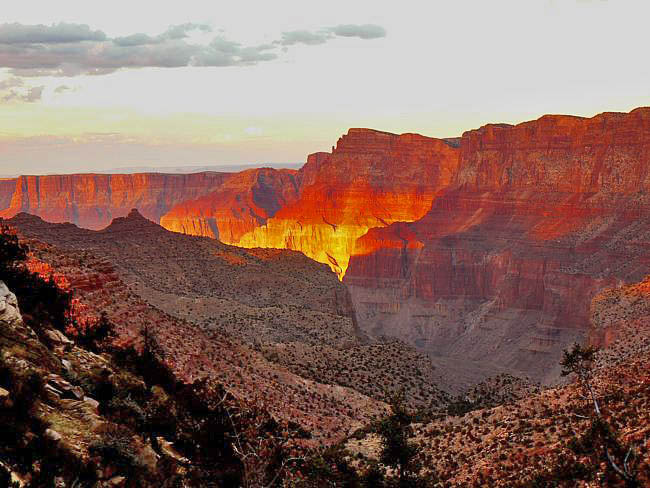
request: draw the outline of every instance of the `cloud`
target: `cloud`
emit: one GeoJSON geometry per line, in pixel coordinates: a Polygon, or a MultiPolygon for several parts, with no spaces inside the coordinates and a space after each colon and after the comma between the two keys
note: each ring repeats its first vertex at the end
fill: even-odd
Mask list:
{"type": "Polygon", "coordinates": [[[15,102],[20,102],[33,103],[41,100],[44,86],[36,86],[32,87],[28,87],[23,90],[11,89],[0,95],[2,102],[6,103],[15,102]]]}
{"type": "Polygon", "coordinates": [[[385,29],[379,25],[371,24],[356,25],[354,24],[344,24],[331,28],[331,30],[336,36],[347,37],[354,37],[366,40],[386,37],[387,33],[385,29]]]}
{"type": "Polygon", "coordinates": [[[45,43],[49,44],[68,43],[73,43],[87,41],[103,41],[107,38],[104,33],[98,30],[92,31],[88,25],[61,23],[48,26],[40,24],[38,25],[25,25],[17,23],[6,23],[0,25],[0,44],[6,44],[10,45],[23,44],[45,43]]]}
{"type": "Polygon", "coordinates": [[[48,76],[102,75],[121,69],[155,67],[207,67],[248,66],[277,59],[280,48],[298,44],[314,45],[323,44],[337,37],[355,37],[361,39],[375,39],[386,35],[385,29],[373,24],[359,25],[349,24],[326,28],[313,32],[302,30],[284,32],[280,39],[266,44],[246,46],[217,34],[208,44],[192,43],[192,34],[207,34],[212,32],[212,28],[206,24],[188,23],[172,26],[161,34],[154,36],[142,33],[136,33],[126,36],[110,38],[103,32],[82,24],[25,25],[14,23],[0,25],[0,68],[8,68],[14,76],[33,77],[48,76]]]}
{"type": "Polygon", "coordinates": [[[296,30],[282,33],[282,39],[278,42],[285,46],[297,44],[316,45],[325,43],[333,37],[329,31],[312,32],[305,30],[296,30]]]}
{"type": "Polygon", "coordinates": [[[297,44],[314,45],[323,44],[336,37],[342,37],[357,38],[367,40],[381,38],[387,35],[385,28],[374,24],[365,24],[361,25],[355,24],[343,24],[322,29],[314,32],[306,30],[299,30],[283,32],[281,40],[276,42],[284,46],[289,46],[297,44]]]}

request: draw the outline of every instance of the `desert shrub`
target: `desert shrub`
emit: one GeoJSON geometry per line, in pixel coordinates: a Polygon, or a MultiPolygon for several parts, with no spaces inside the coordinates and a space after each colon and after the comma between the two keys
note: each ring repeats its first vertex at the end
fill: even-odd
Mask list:
{"type": "Polygon", "coordinates": [[[133,441],[133,434],[128,428],[116,424],[110,423],[102,426],[100,432],[101,440],[97,441],[90,445],[89,450],[92,453],[100,456],[105,464],[115,466],[122,472],[132,475],[140,475],[147,468],[139,456],[133,441]]]}

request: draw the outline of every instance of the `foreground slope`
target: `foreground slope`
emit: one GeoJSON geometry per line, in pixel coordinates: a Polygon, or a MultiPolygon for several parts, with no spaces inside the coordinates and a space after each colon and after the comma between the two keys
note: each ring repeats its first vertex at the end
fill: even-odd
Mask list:
{"type": "MultiPolygon", "coordinates": [[[[76,256],[93,255],[100,272],[81,273],[71,270],[71,287],[96,297],[95,288],[113,288],[114,281],[125,287],[129,297],[144,300],[155,314],[164,313],[166,333],[173,334],[173,320],[183,325],[188,341],[194,341],[194,336],[222,343],[224,339],[247,350],[261,361],[312,381],[351,388],[380,401],[406,386],[409,400],[415,407],[444,406],[447,397],[439,388],[455,390],[444,377],[444,369],[438,368],[428,358],[404,343],[386,338],[371,338],[359,332],[347,290],[326,265],[317,264],[296,252],[267,249],[244,249],[227,246],[211,239],[185,236],[167,231],[133,212],[127,218],[115,220],[111,226],[99,232],[88,231],[69,224],[51,224],[23,213],[10,221],[23,235],[54,245],[65,258],[61,263],[51,263],[55,270],[65,269],[76,256]]],[[[94,306],[96,310],[106,307],[132,329],[141,321],[126,306],[113,299],[98,298],[94,306]]],[[[178,360],[193,379],[213,367],[190,362],[181,349],[178,360]]]]}
{"type": "MultiPolygon", "coordinates": [[[[46,277],[52,275],[60,286],[75,293],[75,315],[80,323],[96,320],[104,312],[119,332],[118,344],[128,345],[145,326],[150,327],[165,351],[166,360],[179,380],[189,383],[205,378],[224,384],[235,396],[246,399],[261,399],[278,418],[291,419],[318,438],[333,440],[385,409],[383,403],[345,387],[324,384],[296,375],[284,367],[268,361],[262,355],[230,334],[234,330],[251,326],[244,312],[268,313],[264,308],[270,304],[286,302],[287,312],[284,317],[299,330],[305,314],[314,306],[334,323],[332,330],[322,333],[335,335],[343,329],[352,327],[352,320],[346,317],[346,293],[336,278],[323,266],[316,265],[300,254],[273,250],[254,252],[228,247],[214,240],[188,237],[168,232],[134,212],[129,217],[118,219],[104,231],[88,231],[69,224],[49,224],[36,217],[22,214],[9,221],[24,237],[32,250],[31,269],[46,277]],[[214,296],[229,312],[222,320],[202,329],[182,318],[192,314],[188,302],[200,304],[199,290],[214,296]],[[167,254],[155,254],[164,247],[167,254]]],[[[271,325],[268,338],[283,333],[271,325]]],[[[262,330],[259,337],[267,337],[262,330]]]]}

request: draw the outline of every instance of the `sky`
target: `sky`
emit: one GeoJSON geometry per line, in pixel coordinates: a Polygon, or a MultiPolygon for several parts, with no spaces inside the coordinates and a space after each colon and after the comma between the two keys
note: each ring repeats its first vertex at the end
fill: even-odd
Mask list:
{"type": "Polygon", "coordinates": [[[650,64],[648,60],[650,4],[647,0],[448,0],[444,1],[286,0],[186,0],[179,2],[116,0],[109,2],[81,0],[7,0],[0,22],[0,175],[104,171],[109,168],[304,162],[309,153],[330,149],[350,127],[367,127],[398,133],[415,132],[434,137],[454,137],[489,122],[519,123],[551,112],[590,116],[606,111],[627,111],[650,104],[650,64]]]}

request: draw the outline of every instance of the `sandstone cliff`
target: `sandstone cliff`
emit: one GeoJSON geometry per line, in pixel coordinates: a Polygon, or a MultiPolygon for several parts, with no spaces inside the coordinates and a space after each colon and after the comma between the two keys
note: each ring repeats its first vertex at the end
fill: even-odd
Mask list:
{"type": "Polygon", "coordinates": [[[9,207],[15,191],[16,187],[16,179],[0,179],[0,210],[3,210],[9,207]]]}
{"type": "Polygon", "coordinates": [[[144,216],[156,222],[173,206],[185,200],[205,195],[222,184],[229,175],[224,173],[170,174],[146,173],[142,174],[118,175],[83,174],[69,175],[27,176],[19,177],[9,206],[0,212],[0,217],[10,218],[21,212],[31,213],[51,222],[71,222],[86,228],[97,229],[106,227],[114,218],[124,216],[133,208],[138,208],[144,216]]]}
{"type": "Polygon", "coordinates": [[[169,230],[192,235],[216,238],[225,243],[236,244],[243,235],[262,225],[281,208],[297,199],[296,171],[263,168],[250,170],[232,175],[216,190],[196,200],[190,199],[176,206],[163,216],[160,221],[161,225],[169,230]]]}
{"type": "Polygon", "coordinates": [[[341,277],[345,274],[349,258],[357,239],[372,228],[385,226],[397,221],[410,221],[418,219],[427,212],[438,191],[450,183],[458,165],[458,150],[445,141],[412,134],[398,135],[365,129],[350,129],[347,135],[340,138],[332,153],[318,153],[310,155],[306,164],[295,177],[299,185],[299,198],[281,209],[263,225],[255,228],[232,243],[244,247],[272,247],[298,250],[317,261],[328,264],[341,277]]]}
{"type": "Polygon", "coordinates": [[[460,167],[449,188],[440,194],[426,216],[413,223],[399,223],[383,229],[374,229],[357,241],[345,281],[351,288],[361,327],[406,339],[433,353],[475,361],[551,381],[558,373],[553,369],[564,346],[588,333],[591,298],[600,290],[621,281],[636,281],[650,271],[646,250],[650,243],[650,208],[648,171],[650,159],[650,109],[638,109],[628,114],[603,114],[593,118],[550,116],[515,126],[489,126],[463,134],[460,167]]]}

